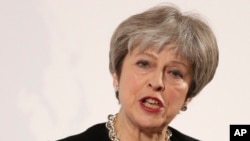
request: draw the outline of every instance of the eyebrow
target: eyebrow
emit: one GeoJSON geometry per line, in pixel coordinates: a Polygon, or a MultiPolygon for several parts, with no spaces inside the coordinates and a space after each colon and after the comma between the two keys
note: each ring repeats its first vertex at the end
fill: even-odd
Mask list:
{"type": "MultiPolygon", "coordinates": [[[[158,59],[157,56],[151,53],[144,51],[139,51],[141,52],[137,52],[135,55],[135,56],[140,55],[144,55],[149,56],[149,57],[154,59],[157,60],[158,59]]],[[[173,63],[181,65],[188,69],[191,67],[189,65],[188,62],[186,63],[181,62],[183,61],[179,61],[175,59],[175,60],[170,61],[171,65],[173,63]]],[[[180,58],[180,60],[184,60],[182,59],[180,58]]]]}
{"type": "Polygon", "coordinates": [[[145,55],[150,57],[154,59],[157,59],[157,56],[151,53],[143,51],[139,51],[141,52],[138,52],[134,55],[136,56],[141,55],[145,55]]]}
{"type": "Polygon", "coordinates": [[[189,67],[189,64],[180,62],[180,61],[179,61],[174,60],[170,62],[173,63],[181,65],[188,69],[189,69],[190,65],[189,67]]]}
{"type": "MultiPolygon", "coordinates": [[[[140,55],[145,55],[156,60],[158,59],[158,57],[152,53],[149,52],[144,50],[145,51],[139,51],[135,53],[135,56],[140,55]]],[[[187,69],[191,69],[190,68],[189,64],[190,65],[188,62],[179,61],[179,60],[183,60],[185,59],[181,58],[177,60],[176,59],[169,62],[172,63],[178,64],[183,66],[187,69]]]]}

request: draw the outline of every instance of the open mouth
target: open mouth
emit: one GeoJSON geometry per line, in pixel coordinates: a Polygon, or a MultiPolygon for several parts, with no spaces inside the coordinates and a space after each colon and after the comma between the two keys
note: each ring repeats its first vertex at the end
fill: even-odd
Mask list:
{"type": "Polygon", "coordinates": [[[161,101],[159,99],[150,97],[145,97],[140,100],[141,101],[141,105],[143,108],[144,109],[147,111],[152,112],[158,112],[163,105],[161,101]]]}

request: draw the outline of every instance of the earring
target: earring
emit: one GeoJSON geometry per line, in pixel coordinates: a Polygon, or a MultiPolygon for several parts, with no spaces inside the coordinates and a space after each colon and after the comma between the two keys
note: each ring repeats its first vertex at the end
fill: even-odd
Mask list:
{"type": "Polygon", "coordinates": [[[185,104],[181,109],[182,111],[186,111],[187,110],[187,106],[185,104]]]}
{"type": "Polygon", "coordinates": [[[116,97],[119,101],[119,90],[118,86],[115,86],[114,88],[116,97]]]}
{"type": "Polygon", "coordinates": [[[118,86],[116,86],[114,88],[116,94],[118,91],[118,86]]]}

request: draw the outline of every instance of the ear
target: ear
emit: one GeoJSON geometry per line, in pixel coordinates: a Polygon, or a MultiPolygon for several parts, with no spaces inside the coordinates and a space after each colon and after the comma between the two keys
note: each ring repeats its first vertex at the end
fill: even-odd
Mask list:
{"type": "Polygon", "coordinates": [[[118,81],[118,77],[116,73],[112,73],[113,83],[114,88],[118,88],[119,84],[118,81]]]}

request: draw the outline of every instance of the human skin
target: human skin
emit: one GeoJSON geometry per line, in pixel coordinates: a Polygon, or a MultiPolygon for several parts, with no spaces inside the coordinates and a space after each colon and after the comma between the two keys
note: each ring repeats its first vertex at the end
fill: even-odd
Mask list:
{"type": "Polygon", "coordinates": [[[186,99],[187,94],[192,78],[191,68],[187,61],[181,58],[176,52],[174,45],[168,43],[168,47],[164,47],[160,52],[152,48],[147,49],[141,52],[137,46],[133,49],[125,56],[120,77],[118,78],[114,72],[113,76],[114,86],[119,88],[119,101],[121,105],[116,124],[117,134],[118,138],[129,140],[128,137],[132,140],[136,138],[144,140],[149,140],[153,138],[158,139],[163,138],[166,133],[166,129],[168,125],[179,112],[182,107],[188,103],[191,99],[186,99]]]}

